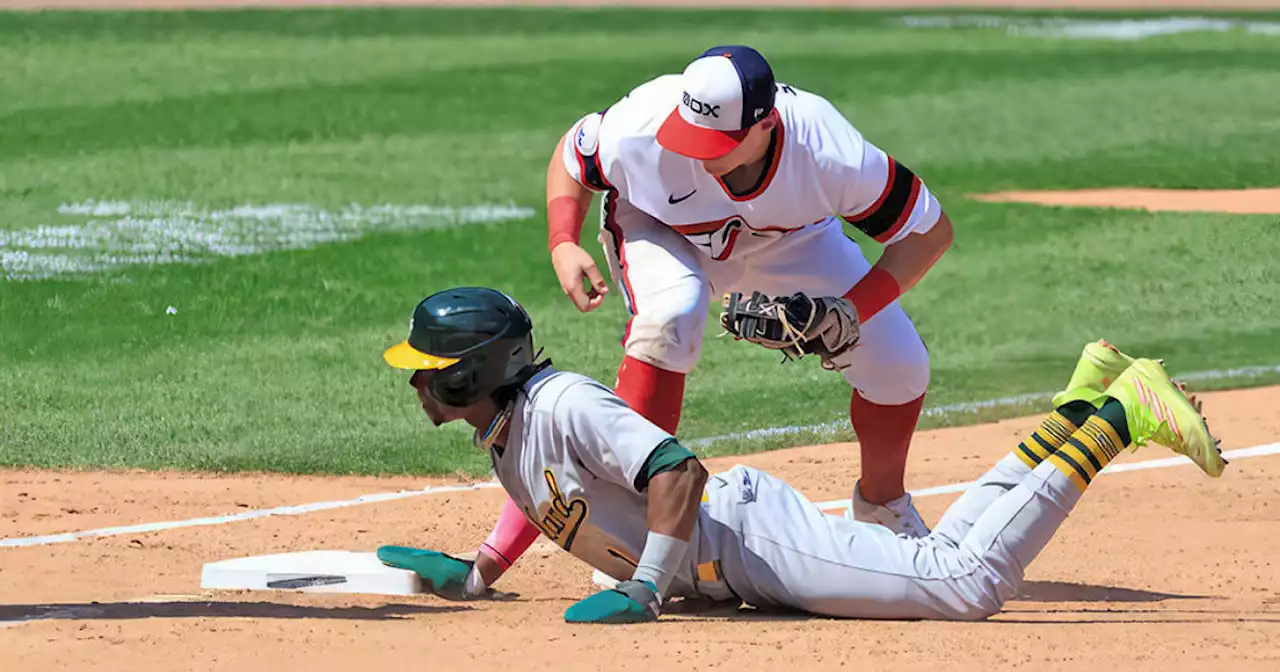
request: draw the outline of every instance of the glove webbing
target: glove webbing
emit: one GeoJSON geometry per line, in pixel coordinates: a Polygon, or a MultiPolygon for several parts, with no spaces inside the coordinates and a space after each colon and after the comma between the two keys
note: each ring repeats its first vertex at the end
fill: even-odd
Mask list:
{"type": "Polygon", "coordinates": [[[810,307],[808,319],[803,329],[797,329],[791,323],[786,311],[787,305],[784,301],[773,304],[773,308],[776,313],[782,328],[783,336],[791,341],[791,345],[796,351],[796,359],[803,358],[805,353],[803,346],[808,340],[805,334],[813,323],[817,307],[812,299],[805,298],[810,301],[810,307]]]}

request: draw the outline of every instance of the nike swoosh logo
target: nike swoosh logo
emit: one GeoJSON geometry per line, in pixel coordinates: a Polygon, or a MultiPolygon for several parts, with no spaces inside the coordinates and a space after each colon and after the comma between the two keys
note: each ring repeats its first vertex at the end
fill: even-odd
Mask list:
{"type": "Polygon", "coordinates": [[[676,198],[670,194],[668,197],[668,202],[673,205],[681,202],[687,199],[696,193],[697,189],[694,190],[682,197],[676,198]]]}

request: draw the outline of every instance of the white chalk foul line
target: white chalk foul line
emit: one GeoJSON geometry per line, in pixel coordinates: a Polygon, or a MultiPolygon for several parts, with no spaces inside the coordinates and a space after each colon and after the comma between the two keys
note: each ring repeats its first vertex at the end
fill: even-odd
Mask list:
{"type": "MultiPolygon", "coordinates": [[[[463,486],[430,486],[417,490],[367,495],[348,500],[322,502],[265,509],[230,515],[106,528],[41,536],[9,538],[0,540],[0,547],[26,547],[70,542],[86,538],[116,536],[126,534],[153,532],[180,528],[223,524],[273,516],[298,515],[319,511],[435,494],[497,488],[501,485],[494,480],[463,486]]],[[[1172,467],[1193,464],[1186,457],[1176,457],[1119,465],[1110,465],[1101,473],[1110,473],[1172,467]]],[[[1230,461],[1280,453],[1280,442],[1247,448],[1224,451],[1224,457],[1230,461]]],[[[910,491],[914,498],[961,492],[974,483],[967,482],[910,491]]],[[[823,510],[847,507],[849,503],[848,499],[816,503],[823,510]]]]}
{"type": "MultiPolygon", "coordinates": [[[[686,444],[693,448],[704,447],[718,442],[738,440],[748,440],[802,433],[815,432],[821,435],[830,435],[850,428],[850,422],[846,417],[839,420],[823,423],[764,428],[691,440],[686,444]]],[[[926,408],[922,412],[923,417],[936,417],[964,413],[972,413],[988,409],[1020,406],[1051,399],[1057,392],[1050,391],[1018,395],[974,402],[966,402],[926,408]]],[[[1195,372],[1174,376],[1178,380],[1186,382],[1227,379],[1241,377],[1254,377],[1271,374],[1280,374],[1280,365],[1262,365],[1195,372]]]]}
{"type": "Polygon", "coordinates": [[[256,510],[230,515],[104,528],[42,536],[9,538],[0,540],[0,548],[31,546],[64,543],[86,538],[114,536],[127,534],[152,532],[180,528],[223,524],[274,516],[301,515],[313,512],[379,502],[389,501],[432,494],[467,491],[500,487],[497,482],[483,482],[464,486],[429,486],[419,490],[364,495],[351,500],[331,501],[256,510]]]}

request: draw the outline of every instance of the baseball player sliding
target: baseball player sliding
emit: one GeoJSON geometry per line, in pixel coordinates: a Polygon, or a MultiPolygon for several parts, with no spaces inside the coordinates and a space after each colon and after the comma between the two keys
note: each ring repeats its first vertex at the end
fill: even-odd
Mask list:
{"type": "MultiPolygon", "coordinates": [[[[416,305],[407,340],[384,352],[389,365],[413,371],[409,381],[434,425],[461,419],[475,428],[474,442],[489,452],[498,479],[516,508],[544,535],[576,557],[619,580],[616,588],[598,592],[569,607],[564,616],[568,622],[619,623],[657,620],[665,599],[680,596],[840,617],[914,619],[982,619],[997,612],[1017,592],[1025,570],[1055,533],[1097,474],[1124,448],[1156,442],[1190,458],[1211,476],[1220,476],[1225,463],[1196,403],[1172,383],[1159,362],[1128,357],[1103,342],[1087,345],[1066,389],[1055,398],[1056,411],[951,506],[931,533],[921,538],[896,534],[884,526],[826,515],[793,488],[769,474],[742,465],[712,476],[670,433],[640,415],[605,386],[585,376],[557,370],[534,353],[531,319],[514,299],[496,290],[470,287],[444,290],[416,305]]],[[[495,595],[490,586],[505,568],[484,552],[471,562],[436,551],[389,546],[377,551],[385,564],[417,571],[430,591],[451,599],[476,599],[495,595]]],[[[758,318],[771,330],[786,316],[758,318]]]]}

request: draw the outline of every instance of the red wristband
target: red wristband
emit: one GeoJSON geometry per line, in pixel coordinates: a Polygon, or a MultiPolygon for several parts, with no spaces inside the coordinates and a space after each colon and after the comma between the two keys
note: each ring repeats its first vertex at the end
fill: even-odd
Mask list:
{"type": "Polygon", "coordinates": [[[585,212],[576,199],[570,196],[561,196],[551,200],[548,204],[547,213],[549,233],[549,251],[562,243],[567,242],[578,244],[582,225],[585,216],[585,212]]]}
{"type": "Polygon", "coordinates": [[[901,288],[897,281],[890,273],[879,267],[873,268],[846,293],[845,297],[853,303],[860,322],[865,322],[891,303],[901,295],[901,288]]]}

